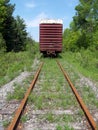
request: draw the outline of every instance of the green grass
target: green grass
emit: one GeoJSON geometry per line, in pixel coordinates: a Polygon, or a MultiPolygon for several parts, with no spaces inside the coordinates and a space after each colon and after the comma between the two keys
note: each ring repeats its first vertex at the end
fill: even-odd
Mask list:
{"type": "Polygon", "coordinates": [[[8,82],[14,78],[14,77],[18,76],[21,72],[25,71],[29,71],[31,70],[31,66],[33,63],[34,55],[30,55],[30,53],[28,52],[21,52],[17,53],[11,52],[10,53],[0,54],[0,86],[8,82]]]}
{"type": "Polygon", "coordinates": [[[95,107],[95,105],[98,109],[98,100],[97,100],[95,95],[91,88],[87,86],[84,86],[83,88],[83,92],[84,92],[83,96],[82,96],[85,101],[86,104],[91,108],[95,107]],[[92,106],[92,104],[93,104],[93,105],[92,106]]]}
{"type": "MultiPolygon", "coordinates": [[[[84,51],[84,54],[82,54],[78,52],[72,53],[72,52],[66,52],[66,53],[62,54],[62,59],[59,59],[60,62],[60,61],[66,72],[67,71],[67,73],[69,76],[74,86],[75,86],[80,95],[80,94],[84,102],[85,102],[85,103],[88,106],[88,108],[92,108],[92,109],[98,108],[98,102],[96,97],[94,93],[94,91],[92,91],[92,88],[90,86],[85,86],[85,85],[81,87],[81,85],[80,86],[75,83],[78,81],[78,79],[80,79],[80,76],[79,75],[82,74],[84,76],[88,77],[89,79],[92,80],[92,81],[97,83],[96,81],[98,81],[98,69],[96,65],[97,64],[97,56],[94,57],[94,54],[88,51],[86,52],[86,50],[84,51]],[[86,59],[85,58],[84,55],[86,55],[88,57],[89,60],[87,62],[85,62],[86,59]],[[84,57],[84,61],[83,61],[83,57],[84,57]],[[90,53],[90,56],[88,55],[90,53]],[[81,63],[83,61],[84,63],[81,63]],[[93,55],[91,56],[91,54],[93,55]],[[83,55],[83,56],[80,56],[83,55]],[[94,57],[94,60],[93,57],[94,57]],[[82,57],[80,58],[80,57],[82,57]],[[87,54],[87,55],[86,54],[87,54]],[[82,60],[81,60],[82,59],[82,60]],[[84,65],[85,64],[85,65],[84,65]]],[[[82,52],[83,53],[83,52],[82,52]]],[[[69,103],[68,103],[69,104],[69,103]]]]}
{"type": "Polygon", "coordinates": [[[3,125],[6,129],[10,123],[10,121],[9,120],[5,120],[3,121],[3,125]]]}
{"type": "Polygon", "coordinates": [[[60,70],[59,68],[58,70],[58,66],[55,60],[54,59],[50,59],[46,58],[48,59],[43,59],[45,62],[44,67],[43,65],[42,71],[39,77],[39,81],[41,78],[46,81],[40,82],[41,83],[36,85],[41,87],[37,88],[38,90],[39,88],[40,96],[38,92],[37,94],[37,89],[34,93],[33,91],[33,95],[31,94],[29,98],[29,101],[34,103],[34,105],[36,108],[37,109],[42,109],[46,108],[47,109],[52,108],[50,109],[54,108],[58,109],[60,107],[67,108],[73,105],[76,107],[77,105],[78,104],[72,101],[76,98],[73,98],[72,96],[71,89],[69,87],[67,88],[66,82],[64,77],[60,70]],[[70,99],[72,100],[69,100],[70,99]]]}
{"type": "MultiPolygon", "coordinates": [[[[65,123],[69,123],[74,122],[74,119],[78,120],[77,119],[77,117],[80,116],[82,117],[83,116],[83,112],[82,115],[79,111],[75,118],[73,115],[66,115],[64,114],[60,115],[56,115],[52,113],[52,110],[57,110],[61,109],[62,111],[68,109],[66,110],[70,110],[72,107],[73,105],[73,109],[76,109],[78,106],[78,104],[76,100],[71,91],[70,86],[69,88],[68,84],[60,70],[55,60],[56,59],[46,58],[41,58],[41,60],[45,62],[40,75],[39,76],[39,80],[42,80],[38,82],[37,82],[36,86],[33,91],[29,97],[29,100],[28,100],[30,104],[33,104],[33,109],[36,110],[49,110],[49,112],[43,115],[39,115],[38,119],[44,120],[48,122],[53,123],[53,122],[59,124],[59,122],[63,123],[62,128],[62,129],[66,129],[65,128],[69,130],[73,129],[67,124],[65,123]]],[[[62,59],[61,59],[62,61],[64,60],[62,59]]]]}
{"type": "MultiPolygon", "coordinates": [[[[69,123],[79,120],[81,120],[80,118],[84,116],[83,112],[81,110],[77,110],[77,114],[75,115],[69,115],[65,114],[59,115],[54,115],[52,112],[52,110],[60,110],[58,109],[65,110],[70,110],[71,108],[74,110],[76,110],[79,105],[78,104],[74,96],[73,95],[71,90],[61,71],[56,63],[55,59],[49,58],[41,58],[40,60],[45,62],[40,75],[39,76],[39,80],[41,80],[41,82],[37,82],[36,86],[34,87],[33,94],[31,93],[28,100],[30,105],[33,104],[33,109],[36,110],[49,110],[49,112],[47,114],[43,115],[39,115],[39,118],[46,120],[51,123],[53,123],[53,122],[58,124],[56,127],[57,130],[72,130],[74,129],[70,127],[69,123]],[[59,122],[63,123],[63,126],[59,125],[59,122]]],[[[79,77],[79,73],[81,73],[86,76],[87,76],[96,81],[97,81],[97,77],[96,76],[97,72],[97,68],[96,67],[92,67],[90,63],[90,66],[87,60],[87,63],[81,63],[79,60],[83,61],[83,57],[82,59],[78,58],[80,54],[69,52],[64,53],[66,54],[62,54],[62,58],[57,58],[61,63],[63,66],[65,70],[67,70],[68,75],[71,77],[71,81],[72,81],[74,85],[79,77]],[[89,69],[87,68],[92,68],[92,71],[91,69],[88,76],[88,73],[87,73],[89,69]],[[94,75],[93,79],[92,77],[92,72],[96,71],[94,75]]],[[[85,85],[82,89],[78,86],[76,86],[77,89],[81,94],[85,103],[92,107],[93,103],[97,108],[98,104],[97,101],[93,94],[91,89],[86,87],[85,85]]],[[[24,95],[26,89],[25,89],[19,85],[16,85],[13,94],[9,93],[8,97],[9,101],[11,99],[22,99],[24,95]],[[20,92],[18,91],[19,89],[20,91],[20,92]]],[[[30,80],[23,81],[27,86],[30,84],[30,80]]],[[[28,119],[27,118],[27,117],[23,117],[23,121],[28,119]]],[[[12,67],[11,69],[13,70],[16,68],[12,67]]],[[[26,66],[30,66],[31,64],[31,60],[29,65],[26,66]]],[[[25,69],[28,70],[26,67],[25,65],[25,69]]],[[[95,64],[97,63],[95,62],[94,62],[95,64]]],[[[24,68],[23,66],[22,70],[24,68]]]]}
{"type": "Polygon", "coordinates": [[[80,50],[80,52],[73,52],[75,53],[71,52],[68,52],[62,53],[62,59],[66,62],[70,64],[71,64],[72,67],[73,65],[73,69],[79,72],[85,76],[95,81],[98,81],[98,52],[97,50],[95,54],[95,52],[91,52],[90,50],[80,50]]]}
{"type": "Polygon", "coordinates": [[[72,128],[67,124],[64,126],[58,125],[56,128],[56,130],[75,130],[72,128]]]}
{"type": "MultiPolygon", "coordinates": [[[[59,115],[55,115],[50,111],[55,110],[60,110],[58,109],[67,110],[65,109],[70,110],[73,105],[73,109],[75,109],[79,106],[74,96],[73,95],[71,90],[62,73],[60,69],[58,69],[58,65],[56,63],[55,59],[47,58],[40,58],[42,59],[40,60],[45,62],[40,75],[39,76],[39,80],[41,80],[41,82],[38,82],[35,87],[33,91],[33,95],[32,92],[28,99],[29,103],[29,104],[33,104],[33,109],[36,110],[49,110],[49,113],[40,116],[39,118],[44,119],[51,123],[54,123],[52,122],[59,124],[59,122],[61,122],[65,125],[61,126],[57,125],[57,129],[68,130],[74,130],[68,124],[72,122],[74,122],[74,120],[81,120],[81,117],[85,116],[81,110],[78,110],[76,115],[64,115],[66,114],[59,115]],[[64,124],[65,123],[67,124],[64,124]]],[[[77,72],[75,72],[74,67],[75,66],[71,66],[69,62],[63,58],[58,58],[63,66],[66,71],[67,69],[68,74],[70,74],[71,78],[71,79],[75,84],[75,82],[79,77],[77,72]]],[[[21,87],[20,92],[16,90],[19,90],[20,86],[16,85],[16,88],[13,94],[11,95],[10,93],[8,99],[14,99],[14,98],[19,100],[21,97],[22,99],[25,92],[25,89],[21,87]],[[17,96],[18,95],[20,96],[17,96]]],[[[86,92],[92,91],[87,89],[89,88],[84,87],[84,100],[88,102],[89,99],[92,101],[89,102],[92,104],[97,104],[96,100],[95,102],[94,100],[94,97],[92,93],[89,93],[88,96],[87,96],[86,92]],[[91,100],[91,99],[93,98],[93,100],[91,100]],[[85,98],[87,97],[87,99],[85,98]],[[89,97],[90,95],[90,98],[89,97]]],[[[29,84],[28,80],[27,82],[26,80],[25,83],[29,84]]],[[[27,119],[28,118],[24,117],[23,120],[27,119]]],[[[78,85],[77,88],[78,89],[79,89],[78,85]]]]}
{"type": "Polygon", "coordinates": [[[28,120],[28,116],[26,115],[22,115],[21,120],[19,120],[23,123],[24,123],[28,120]]]}
{"type": "Polygon", "coordinates": [[[24,94],[25,94],[27,88],[22,86],[21,84],[16,84],[15,83],[13,92],[9,92],[7,95],[7,100],[9,101],[14,99],[19,100],[20,100],[24,98],[24,94]]]}
{"type": "Polygon", "coordinates": [[[75,130],[72,128],[67,124],[64,126],[58,125],[56,128],[56,130],[75,130]]]}

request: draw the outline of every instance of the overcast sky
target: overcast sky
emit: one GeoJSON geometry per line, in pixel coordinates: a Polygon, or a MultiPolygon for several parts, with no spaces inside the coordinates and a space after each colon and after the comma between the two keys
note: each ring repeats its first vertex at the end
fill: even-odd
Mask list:
{"type": "Polygon", "coordinates": [[[11,3],[16,5],[15,7],[14,16],[16,17],[18,15],[22,18],[24,19],[25,23],[27,26],[27,31],[29,32],[30,36],[31,36],[37,41],[39,41],[39,25],[40,19],[48,18],[51,19],[62,19],[63,21],[63,27],[64,29],[69,27],[70,23],[72,20],[72,18],[75,14],[75,6],[78,5],[79,1],[80,0],[10,0],[11,3]]]}

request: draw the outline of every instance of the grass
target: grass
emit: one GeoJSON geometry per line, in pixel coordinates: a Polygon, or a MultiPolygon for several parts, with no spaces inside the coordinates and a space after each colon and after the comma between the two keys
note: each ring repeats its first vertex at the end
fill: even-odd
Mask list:
{"type": "Polygon", "coordinates": [[[56,130],[75,130],[72,128],[67,124],[64,126],[58,125],[56,128],[56,130]]]}
{"type": "Polygon", "coordinates": [[[16,84],[15,83],[13,92],[9,92],[7,95],[7,100],[9,101],[14,99],[19,100],[23,99],[25,93],[27,88],[22,86],[21,84],[16,84]]]}
{"type": "Polygon", "coordinates": [[[10,121],[9,120],[5,120],[3,121],[3,125],[6,129],[10,123],[10,121]]]}
{"type": "MultiPolygon", "coordinates": [[[[58,69],[58,65],[56,63],[55,59],[48,58],[42,59],[44,58],[40,59],[45,62],[40,75],[39,76],[39,80],[41,81],[37,82],[37,83],[34,89],[33,94],[30,95],[29,99],[29,103],[32,104],[33,104],[33,109],[36,110],[49,110],[49,113],[43,115],[39,115],[42,116],[38,118],[41,118],[43,121],[43,119],[51,123],[55,122],[56,123],[58,124],[60,122],[64,124],[66,121],[66,123],[70,123],[74,121],[73,118],[73,117],[77,120],[78,118],[76,117],[81,116],[82,118],[83,114],[84,113],[80,114],[78,111],[79,114],[75,115],[77,116],[75,117],[71,115],[66,115],[64,114],[60,115],[56,115],[52,113],[52,110],[57,110],[61,109],[62,111],[65,110],[70,110],[72,107],[73,105],[73,109],[76,109],[78,107],[78,103],[77,103],[75,98],[72,93],[70,88],[63,75],[60,69],[58,69]]],[[[66,129],[71,130],[70,126],[66,124],[67,125],[62,125],[62,129],[65,129],[66,126],[66,129]]]]}
{"type": "Polygon", "coordinates": [[[84,95],[83,93],[83,98],[85,101],[85,102],[89,107],[90,108],[95,107],[95,105],[98,110],[98,100],[97,100],[95,95],[91,88],[88,86],[84,86],[83,89],[84,95]],[[91,105],[92,104],[94,105],[91,105]]]}
{"type": "MultiPolygon", "coordinates": [[[[42,76],[43,82],[42,82],[36,86],[39,86],[40,91],[41,90],[39,94],[34,92],[34,95],[36,95],[36,97],[35,99],[40,98],[40,95],[42,99],[41,101],[38,105],[41,104],[41,109],[49,109],[50,111],[51,112],[51,109],[60,109],[58,108],[66,109],[70,109],[72,106],[76,109],[78,106],[76,101],[75,100],[74,96],[72,94],[71,90],[68,85],[69,84],[65,83],[65,79],[64,79],[63,75],[59,69],[58,71],[57,65],[55,59],[48,58],[42,59],[41,60],[45,61],[44,67],[43,67],[41,75],[39,78],[40,80],[42,76]],[[37,96],[38,94],[39,96],[38,98],[37,96]]],[[[80,65],[76,62],[75,64],[75,60],[70,66],[71,61],[70,57],[68,60],[65,56],[64,58],[65,55],[63,55],[62,58],[58,58],[62,64],[65,70],[67,70],[68,75],[70,76],[73,83],[74,85],[79,78],[80,68],[74,65],[76,65],[76,64],[80,65]],[[70,59],[70,63],[69,61],[70,59]]],[[[93,106],[93,104],[96,108],[98,105],[97,100],[94,96],[91,89],[89,91],[88,88],[84,88],[86,87],[81,88],[78,86],[76,86],[77,89],[81,94],[85,103],[89,105],[89,106],[93,106]],[[89,94],[86,94],[87,90],[89,94]]],[[[64,117],[64,119],[62,114],[62,118],[61,117],[55,118],[55,116],[51,113],[50,113],[46,115],[45,114],[45,118],[49,120],[47,121],[54,122],[58,122],[58,120],[62,122],[62,120],[61,119],[65,120],[63,121],[66,122],[73,122],[71,116],[71,120],[67,117],[68,118],[64,117]]],[[[73,118],[76,120],[78,119],[81,123],[81,116],[82,118],[84,114],[83,113],[81,110],[78,110],[76,115],[77,116],[73,118]]],[[[39,107],[37,107],[37,104],[36,105],[34,99],[33,101],[34,106],[36,106],[36,109],[39,109],[39,107]]],[[[82,66],[79,66],[86,71],[86,67],[82,68],[82,66]]],[[[74,128],[70,128],[68,125],[68,129],[72,129],[74,128]]],[[[64,126],[61,128],[64,129],[64,126]]],[[[96,77],[95,80],[96,82],[96,77]]],[[[66,128],[67,130],[67,127],[66,128]]]]}
{"type": "Polygon", "coordinates": [[[59,59],[65,70],[68,74],[72,82],[76,88],[78,92],[81,96],[83,100],[89,109],[97,109],[98,107],[98,102],[96,96],[94,92],[90,86],[82,85],[82,88],[81,85],[77,85],[77,81],[81,78],[80,77],[79,75],[81,74],[87,77],[91,80],[97,84],[98,78],[98,69],[97,62],[98,64],[97,57],[96,55],[95,57],[93,53],[94,52],[90,52],[87,50],[86,50],[82,52],[77,52],[73,53],[71,52],[67,52],[63,54],[62,55],[62,59],[59,59]],[[85,61],[86,59],[87,57],[90,60],[85,61]],[[84,52],[84,54],[82,53],[84,52]],[[90,55],[88,54],[90,53],[90,55]],[[85,57],[86,54],[86,58],[85,57]],[[94,60],[93,58],[94,57],[94,60]]]}
{"type": "MultiPolygon", "coordinates": [[[[58,115],[54,115],[52,112],[52,110],[68,110],[72,109],[73,111],[77,109],[79,106],[74,96],[73,95],[71,90],[62,73],[60,69],[58,69],[58,65],[56,63],[55,59],[49,58],[41,58],[40,60],[45,62],[44,67],[43,65],[42,71],[39,77],[39,80],[42,82],[37,82],[32,95],[32,92],[28,100],[30,105],[33,104],[33,109],[36,110],[49,110],[49,112],[47,114],[43,115],[38,115],[40,116],[39,118],[46,120],[51,123],[55,122],[56,123],[58,124],[56,127],[57,130],[73,130],[73,128],[68,125],[72,122],[79,120],[81,121],[81,119],[84,115],[82,111],[81,110],[77,110],[77,114],[75,115],[64,115],[66,114],[58,115]],[[62,126],[60,124],[59,126],[59,122],[61,122],[62,126]]],[[[89,65],[88,60],[87,63],[83,63],[79,61],[79,60],[83,61],[79,57],[80,54],[69,52],[64,53],[66,54],[62,54],[62,58],[58,58],[63,66],[65,70],[67,70],[68,75],[71,77],[71,81],[72,81],[74,85],[79,77],[79,75],[77,74],[81,73],[95,80],[96,82],[97,78],[96,75],[97,70],[96,66],[94,69],[93,67],[89,65]],[[96,69],[96,71],[93,78],[92,77],[92,72],[86,73],[89,70],[87,66],[93,68],[93,73],[96,69]]],[[[85,103],[89,105],[90,106],[92,106],[93,103],[97,108],[98,104],[97,100],[94,96],[91,89],[86,86],[85,85],[82,89],[78,86],[76,86],[77,89],[81,94],[85,103]]],[[[13,94],[11,93],[9,93],[8,97],[9,101],[11,99],[22,99],[26,90],[24,86],[24,88],[19,85],[16,85],[13,94]]],[[[30,83],[29,81],[25,81],[26,85],[30,83]]],[[[27,120],[27,117],[23,117],[23,120],[27,120]]],[[[25,70],[29,70],[26,67],[25,65],[25,70]]],[[[15,68],[13,67],[10,69],[14,70],[15,68]]],[[[29,65],[30,66],[31,64],[31,60],[29,65]]]]}
{"type": "Polygon", "coordinates": [[[31,56],[30,57],[29,52],[18,52],[20,53],[8,52],[10,53],[0,54],[0,86],[1,86],[6,83],[10,81],[15,77],[19,75],[21,72],[26,71],[30,71],[32,69],[31,66],[33,62],[34,57],[33,55],[31,56]]]}
{"type": "Polygon", "coordinates": [[[95,81],[98,81],[98,50],[95,54],[95,52],[91,52],[90,50],[80,50],[80,52],[70,52],[62,53],[62,59],[72,65],[70,66],[73,66],[74,70],[78,71],[79,72],[85,76],[95,81]]]}
{"type": "Polygon", "coordinates": [[[22,115],[21,120],[19,120],[23,123],[24,123],[28,120],[28,116],[26,115],[22,115]]]}

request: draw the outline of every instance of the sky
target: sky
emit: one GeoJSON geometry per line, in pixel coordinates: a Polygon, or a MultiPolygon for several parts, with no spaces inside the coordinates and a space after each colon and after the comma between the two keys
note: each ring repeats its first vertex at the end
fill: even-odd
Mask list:
{"type": "Polygon", "coordinates": [[[27,31],[29,34],[34,40],[39,41],[39,24],[41,19],[47,19],[45,18],[52,19],[62,19],[63,21],[63,30],[69,27],[70,23],[72,20],[72,19],[76,12],[75,10],[75,6],[79,4],[79,0],[10,0],[11,5],[12,4],[15,4],[15,9],[13,14],[15,18],[18,15],[22,18],[24,19],[26,25],[27,31]]]}

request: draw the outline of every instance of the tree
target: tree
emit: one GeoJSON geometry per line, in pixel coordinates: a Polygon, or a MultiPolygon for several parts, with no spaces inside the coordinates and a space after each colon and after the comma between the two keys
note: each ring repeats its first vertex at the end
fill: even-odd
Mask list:
{"type": "Polygon", "coordinates": [[[73,31],[70,29],[66,29],[64,30],[63,39],[63,43],[64,49],[68,50],[75,51],[79,49],[79,46],[77,45],[78,43],[78,39],[80,35],[79,31],[73,31]]]}
{"type": "Polygon", "coordinates": [[[5,52],[6,51],[6,47],[5,40],[3,38],[1,32],[0,34],[0,52],[5,52]]]}
{"type": "Polygon", "coordinates": [[[9,3],[11,1],[9,0],[0,0],[0,31],[3,37],[6,42],[7,51],[11,51],[12,49],[12,41],[13,31],[12,24],[14,19],[12,15],[14,10],[14,6],[16,6],[9,3]]]}
{"type": "Polygon", "coordinates": [[[76,16],[73,17],[73,19],[76,29],[81,31],[81,35],[79,39],[80,42],[82,42],[81,47],[87,48],[93,44],[93,34],[95,31],[98,25],[98,0],[80,0],[79,6],[78,4],[75,8],[76,10],[76,16]]]}
{"type": "Polygon", "coordinates": [[[24,50],[26,45],[25,46],[26,41],[25,43],[27,37],[26,26],[23,19],[20,18],[20,16],[17,16],[15,20],[14,18],[13,26],[14,30],[14,34],[13,37],[14,35],[13,40],[13,50],[16,52],[23,50],[24,50]]]}

